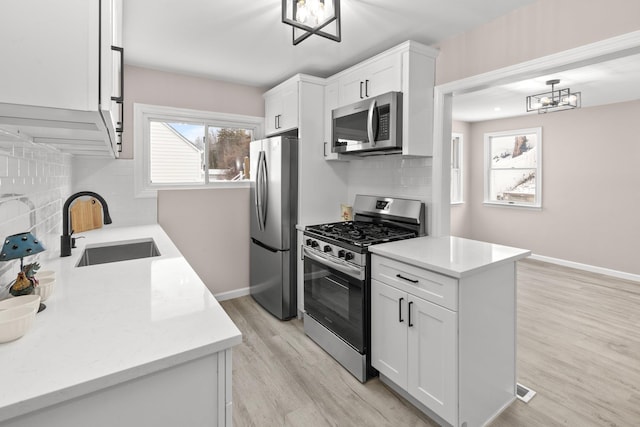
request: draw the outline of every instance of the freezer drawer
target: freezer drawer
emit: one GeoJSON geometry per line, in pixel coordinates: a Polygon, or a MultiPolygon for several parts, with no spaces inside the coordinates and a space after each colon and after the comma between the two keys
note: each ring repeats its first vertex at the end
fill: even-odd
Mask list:
{"type": "Polygon", "coordinates": [[[250,292],[253,298],[263,307],[272,314],[280,319],[287,319],[293,317],[297,314],[296,263],[291,261],[291,253],[288,249],[283,251],[266,248],[252,239],[250,247],[250,292]]]}

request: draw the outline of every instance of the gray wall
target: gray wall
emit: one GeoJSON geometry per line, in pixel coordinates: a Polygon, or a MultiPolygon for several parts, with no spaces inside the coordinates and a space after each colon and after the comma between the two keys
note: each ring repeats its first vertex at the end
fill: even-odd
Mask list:
{"type": "Polygon", "coordinates": [[[470,179],[465,198],[467,206],[464,216],[452,226],[452,234],[487,241],[530,249],[536,254],[634,274],[640,274],[638,255],[640,251],[640,227],[637,220],[640,209],[640,169],[638,165],[640,150],[638,139],[640,132],[640,101],[622,103],[554,113],[480,122],[470,124],[470,136],[465,138],[465,149],[470,162],[467,172],[470,179]],[[542,126],[542,210],[523,209],[483,205],[483,155],[484,133],[529,128],[542,126]]]}

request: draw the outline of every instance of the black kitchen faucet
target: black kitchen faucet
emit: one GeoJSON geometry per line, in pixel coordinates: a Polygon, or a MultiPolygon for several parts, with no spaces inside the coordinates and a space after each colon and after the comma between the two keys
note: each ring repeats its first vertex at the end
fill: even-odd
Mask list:
{"type": "Polygon", "coordinates": [[[87,191],[81,191],[70,196],[65,202],[63,208],[63,233],[61,237],[60,245],[61,257],[71,256],[71,248],[73,247],[71,234],[72,235],[74,230],[69,231],[69,212],[71,203],[76,199],[83,196],[90,196],[96,198],[101,204],[103,212],[103,220],[104,224],[111,224],[112,222],[109,213],[108,206],[104,198],[95,192],[87,191]]]}

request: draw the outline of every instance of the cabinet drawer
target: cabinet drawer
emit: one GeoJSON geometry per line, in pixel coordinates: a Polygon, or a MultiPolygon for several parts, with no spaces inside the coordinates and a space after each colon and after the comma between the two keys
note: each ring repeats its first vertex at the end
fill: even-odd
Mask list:
{"type": "Polygon", "coordinates": [[[371,274],[372,278],[380,281],[439,305],[457,312],[458,279],[449,277],[401,262],[374,254],[372,257],[372,263],[371,274]]]}

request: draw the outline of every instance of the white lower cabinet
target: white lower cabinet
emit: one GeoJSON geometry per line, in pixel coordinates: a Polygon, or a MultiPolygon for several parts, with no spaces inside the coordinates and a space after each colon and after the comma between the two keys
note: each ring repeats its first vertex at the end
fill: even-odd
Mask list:
{"type": "Polygon", "coordinates": [[[457,408],[457,382],[455,382],[457,365],[457,313],[400,290],[374,279],[371,284],[372,296],[371,304],[372,308],[372,365],[381,373],[405,390],[413,397],[448,422],[455,423],[457,408]]]}
{"type": "MultiPolygon", "coordinates": [[[[514,261],[489,264],[454,277],[402,260],[377,254],[375,245],[371,249],[371,363],[379,372],[382,381],[440,424],[461,427],[485,426],[515,400],[516,374],[515,356],[516,328],[516,270],[514,261]]],[[[427,251],[418,249],[416,258],[427,256],[427,251]]],[[[429,253],[439,260],[449,258],[429,253]]]]}

